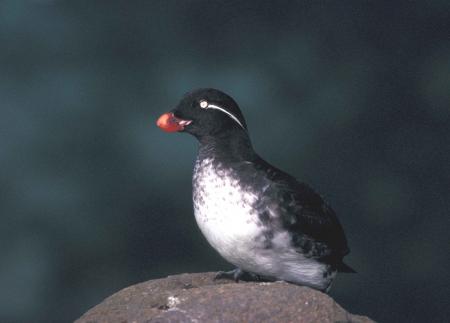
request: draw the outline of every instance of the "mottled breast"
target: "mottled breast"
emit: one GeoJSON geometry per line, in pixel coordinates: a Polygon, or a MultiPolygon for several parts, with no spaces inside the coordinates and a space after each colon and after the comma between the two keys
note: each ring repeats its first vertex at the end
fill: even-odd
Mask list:
{"type": "Polygon", "coordinates": [[[202,232],[213,247],[226,259],[237,266],[241,266],[256,256],[256,242],[261,234],[260,221],[257,213],[253,206],[257,200],[256,192],[253,192],[241,182],[233,169],[222,164],[213,159],[203,159],[196,162],[193,179],[193,201],[196,220],[202,232]]]}

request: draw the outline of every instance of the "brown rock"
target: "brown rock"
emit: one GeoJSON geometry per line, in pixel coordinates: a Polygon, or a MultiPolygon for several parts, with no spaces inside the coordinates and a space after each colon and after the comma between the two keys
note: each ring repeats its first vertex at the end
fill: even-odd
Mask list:
{"type": "Polygon", "coordinates": [[[76,323],[115,322],[214,322],[353,322],[374,322],[368,318],[348,313],[329,296],[321,292],[308,288],[282,282],[266,283],[236,283],[224,280],[213,281],[214,273],[200,273],[196,274],[183,274],[149,281],[128,287],[109,297],[83,315],[76,323]]]}

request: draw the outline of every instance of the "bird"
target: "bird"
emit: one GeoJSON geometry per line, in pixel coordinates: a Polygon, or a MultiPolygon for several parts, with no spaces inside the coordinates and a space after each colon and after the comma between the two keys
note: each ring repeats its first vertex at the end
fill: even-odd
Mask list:
{"type": "Polygon", "coordinates": [[[172,111],[162,114],[157,120],[156,125],[166,132],[184,132],[193,136],[200,142],[192,176],[192,192],[194,215],[201,232],[212,247],[226,260],[235,266],[235,270],[218,272],[216,279],[271,281],[282,281],[312,288],[324,292],[328,292],[337,272],[354,273],[354,269],[344,263],[343,258],[350,252],[343,229],[334,211],[325,200],[308,185],[299,181],[294,177],[268,163],[255,152],[251,142],[246,122],[239,106],[231,96],[219,90],[211,88],[202,88],[186,93],[172,111]]]}

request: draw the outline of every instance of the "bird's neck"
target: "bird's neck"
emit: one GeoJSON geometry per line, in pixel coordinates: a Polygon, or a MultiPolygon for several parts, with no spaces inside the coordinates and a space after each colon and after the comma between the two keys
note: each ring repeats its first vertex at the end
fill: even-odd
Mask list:
{"type": "Polygon", "coordinates": [[[257,156],[253,149],[250,139],[246,131],[240,133],[236,133],[231,136],[226,134],[211,136],[206,136],[199,139],[200,144],[198,157],[201,159],[208,158],[218,159],[224,162],[229,161],[229,162],[252,161],[257,156]]]}

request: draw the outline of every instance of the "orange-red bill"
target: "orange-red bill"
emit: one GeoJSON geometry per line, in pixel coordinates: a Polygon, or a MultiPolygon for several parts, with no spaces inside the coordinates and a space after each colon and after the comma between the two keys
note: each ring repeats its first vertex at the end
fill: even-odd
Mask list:
{"type": "Polygon", "coordinates": [[[175,117],[173,113],[171,112],[167,112],[169,113],[165,113],[159,117],[156,123],[158,127],[167,132],[175,132],[184,130],[185,126],[191,123],[191,121],[189,120],[185,120],[175,117]]]}

